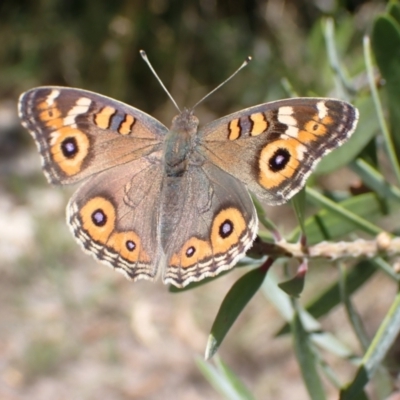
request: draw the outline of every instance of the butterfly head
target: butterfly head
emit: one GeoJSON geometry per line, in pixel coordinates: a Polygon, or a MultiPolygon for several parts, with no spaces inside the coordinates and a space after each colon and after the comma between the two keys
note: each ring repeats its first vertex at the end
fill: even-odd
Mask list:
{"type": "Polygon", "coordinates": [[[186,109],[185,107],[181,113],[175,116],[172,121],[171,131],[179,133],[188,135],[189,137],[193,137],[196,133],[198,128],[199,122],[198,118],[194,114],[192,109],[186,109]]]}

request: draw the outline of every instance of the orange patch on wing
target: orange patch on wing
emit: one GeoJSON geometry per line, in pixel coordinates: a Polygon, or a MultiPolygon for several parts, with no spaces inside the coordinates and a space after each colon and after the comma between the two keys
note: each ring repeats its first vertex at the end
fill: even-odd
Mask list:
{"type": "Polygon", "coordinates": [[[259,160],[259,171],[260,169],[258,180],[261,186],[267,189],[271,189],[278,186],[294,175],[300,164],[299,155],[299,150],[305,148],[295,139],[290,138],[288,139],[275,141],[266,145],[261,152],[259,160]],[[286,165],[281,170],[273,171],[270,165],[270,161],[278,149],[285,149],[289,153],[290,157],[286,165]]]}
{"type": "Polygon", "coordinates": [[[333,118],[328,115],[329,116],[324,117],[321,122],[322,122],[322,124],[326,125],[330,125],[334,123],[334,122],[333,118]]]}
{"type": "Polygon", "coordinates": [[[301,143],[307,143],[315,141],[318,139],[316,135],[312,133],[307,130],[299,130],[299,132],[297,138],[301,143]]]}
{"type": "Polygon", "coordinates": [[[170,265],[184,268],[188,268],[193,266],[200,262],[201,262],[212,256],[212,249],[210,243],[204,240],[192,237],[185,243],[180,251],[172,256],[169,263],[170,265]]]}
{"type": "Polygon", "coordinates": [[[69,176],[74,175],[81,171],[81,166],[83,161],[89,153],[89,137],[81,131],[75,128],[65,127],[51,133],[51,141],[50,139],[51,146],[50,150],[53,160],[64,173],[69,176]],[[65,157],[62,147],[63,141],[68,138],[74,139],[78,150],[76,154],[72,157],[65,157]]]}
{"type": "Polygon", "coordinates": [[[44,111],[40,112],[39,117],[41,121],[46,122],[55,119],[59,118],[61,115],[61,114],[60,110],[56,107],[47,107],[44,111]]]}
{"type": "Polygon", "coordinates": [[[313,117],[316,119],[312,119],[305,123],[302,131],[300,131],[299,138],[300,142],[309,142],[317,140],[317,137],[326,135],[328,132],[328,125],[331,125],[334,121],[329,115],[325,116],[322,120],[318,118],[317,114],[313,117]]]}
{"type": "Polygon", "coordinates": [[[228,139],[231,140],[235,140],[239,138],[241,133],[241,128],[239,122],[241,120],[237,119],[235,119],[231,121],[228,126],[229,130],[228,139]]]}
{"type": "Polygon", "coordinates": [[[42,102],[37,104],[37,108],[40,110],[47,110],[45,109],[49,108],[49,104],[45,101],[42,102]]]}
{"type": "Polygon", "coordinates": [[[61,128],[63,125],[63,118],[61,118],[61,114],[60,110],[56,107],[46,108],[46,109],[39,114],[39,119],[43,122],[44,122],[46,126],[50,128],[57,129],[61,128]]]}
{"type": "Polygon", "coordinates": [[[116,232],[112,233],[107,242],[107,246],[110,247],[123,258],[130,262],[140,262],[149,263],[150,259],[142,247],[141,241],[139,236],[135,232],[131,231],[127,231],[123,232],[116,232]]]}
{"type": "Polygon", "coordinates": [[[83,229],[87,232],[92,239],[100,243],[105,244],[111,234],[115,228],[116,215],[116,211],[112,203],[108,200],[102,197],[94,197],[87,202],[81,209],[79,213],[80,217],[82,221],[82,225],[83,229]],[[99,211],[103,213],[106,219],[106,221],[103,226],[99,226],[94,223],[92,216],[95,211],[99,211]]]}
{"type": "Polygon", "coordinates": [[[304,126],[305,130],[317,136],[322,136],[326,134],[327,132],[327,127],[323,124],[319,122],[313,120],[309,120],[304,126]]]}
{"type": "Polygon", "coordinates": [[[124,120],[120,126],[119,130],[118,130],[120,134],[125,135],[129,134],[135,121],[135,118],[132,116],[128,114],[126,114],[124,120]]]}
{"type": "Polygon", "coordinates": [[[114,107],[106,106],[96,114],[94,120],[97,126],[102,129],[108,129],[110,125],[110,121],[112,116],[116,111],[114,107]]]}
{"type": "Polygon", "coordinates": [[[245,232],[246,228],[246,223],[242,213],[236,208],[230,207],[219,212],[213,221],[211,231],[211,243],[212,249],[214,254],[218,254],[225,253],[234,246],[239,243],[239,239],[241,235],[245,232]],[[232,230],[229,234],[224,237],[221,234],[221,229],[224,223],[232,224],[232,230]]]}
{"type": "Polygon", "coordinates": [[[263,133],[267,130],[268,126],[268,122],[267,122],[263,113],[257,113],[250,115],[250,118],[253,123],[253,125],[252,129],[250,133],[251,136],[255,136],[259,135],[263,133]]]}

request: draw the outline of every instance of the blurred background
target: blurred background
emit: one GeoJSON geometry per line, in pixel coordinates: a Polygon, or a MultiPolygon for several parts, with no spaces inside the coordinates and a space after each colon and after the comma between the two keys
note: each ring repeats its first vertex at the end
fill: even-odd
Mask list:
{"type": "MultiPolygon", "coordinates": [[[[336,0],[190,0],[105,1],[83,0],[0,0],[0,389],[0,399],[184,399],[193,400],[221,398],[196,368],[195,358],[203,356],[209,330],[225,294],[244,270],[240,268],[211,283],[187,292],[172,294],[160,283],[138,282],[134,284],[82,253],[71,236],[64,220],[65,206],[74,188],[50,187],[41,172],[39,157],[30,135],[18,124],[16,102],[21,92],[39,85],[62,85],[92,90],[128,103],[154,116],[168,127],[176,110],[140,56],[139,50],[144,49],[157,72],[180,106],[191,106],[228,76],[251,54],[253,60],[245,70],[199,106],[196,113],[203,124],[228,113],[263,102],[297,95],[339,96],[328,60],[323,28],[327,17],[333,18],[336,29],[335,40],[341,63],[350,76],[363,81],[362,37],[370,31],[374,17],[385,8],[386,1],[336,0]]],[[[284,322],[262,295],[257,293],[231,330],[220,351],[221,357],[247,385],[257,399],[307,399],[289,337],[273,338],[284,322]]],[[[357,293],[355,300],[371,333],[379,323],[372,311],[386,308],[389,303],[381,291],[385,278],[381,276],[357,293]],[[375,296],[366,296],[372,289],[375,296]]],[[[268,216],[286,233],[297,223],[289,206],[267,208],[268,216]]],[[[323,282],[328,282],[334,271],[325,267],[311,271],[304,294],[305,299],[323,282]]],[[[344,318],[343,311],[337,310],[323,321],[326,327],[343,335],[346,342],[357,347],[354,338],[339,330],[344,318]]],[[[352,183],[353,175],[342,170],[339,180],[334,173],[318,179],[313,183],[341,188],[352,183]]],[[[350,372],[345,364],[341,372],[345,378],[350,372]]]]}

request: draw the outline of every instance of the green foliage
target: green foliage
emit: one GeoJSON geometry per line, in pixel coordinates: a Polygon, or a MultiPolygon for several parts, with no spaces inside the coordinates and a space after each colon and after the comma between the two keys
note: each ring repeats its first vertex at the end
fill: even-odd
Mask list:
{"type": "Polygon", "coordinates": [[[318,364],[313,349],[309,334],[303,326],[300,315],[296,309],[296,303],[294,300],[293,302],[296,312],[291,321],[291,329],[293,334],[294,348],[303,377],[306,386],[312,400],[322,400],[326,398],[321,380],[317,371],[318,364]]]}
{"type": "Polygon", "coordinates": [[[396,3],[392,3],[388,8],[388,12],[377,17],[374,23],[371,36],[374,53],[377,65],[386,83],[384,89],[387,95],[387,100],[389,113],[389,117],[391,129],[391,136],[393,140],[397,156],[398,158],[400,154],[400,111],[398,105],[400,101],[400,59],[399,55],[400,41],[400,22],[398,19],[400,5],[396,3]]]}
{"type": "MultiPolygon", "coordinates": [[[[370,164],[372,148],[376,152],[383,151],[387,155],[396,177],[400,176],[397,158],[399,145],[400,63],[400,5],[393,2],[388,7],[388,12],[377,17],[373,23],[372,36],[373,49],[377,64],[385,81],[386,101],[390,118],[390,130],[386,125],[383,108],[376,86],[376,78],[372,68],[373,62],[368,38],[364,38],[364,57],[370,88],[356,89],[354,83],[341,66],[342,62],[336,48],[342,44],[339,34],[334,34],[332,20],[325,24],[325,37],[335,85],[344,98],[349,98],[361,110],[358,128],[349,142],[323,160],[315,172],[322,175],[348,164],[369,189],[369,193],[353,196],[349,195],[340,202],[335,202],[314,189],[307,188],[307,200],[320,209],[309,218],[304,217],[304,200],[295,199],[293,205],[300,224],[289,237],[294,241],[303,231],[309,244],[318,243],[324,240],[339,240],[349,233],[362,232],[373,236],[381,233],[381,228],[373,222],[399,208],[399,187],[390,183],[376,168],[376,163],[370,164]],[[379,133],[383,133],[385,148],[381,150],[379,146],[367,147],[379,133]]],[[[397,282],[397,275],[383,259],[378,257],[374,260],[366,260],[356,263],[348,274],[342,267],[339,279],[328,286],[310,302],[305,311],[300,309],[296,300],[292,300],[292,312],[283,314],[288,322],[280,331],[279,335],[290,332],[293,337],[294,348],[307,390],[311,399],[325,399],[327,395],[320,377],[321,371],[340,391],[340,399],[370,399],[364,389],[368,382],[373,381],[379,386],[379,398],[386,397],[390,392],[390,379],[382,363],[400,331],[400,322],[398,318],[398,295],[393,301],[392,306],[370,344],[363,327],[362,322],[351,300],[351,296],[371,279],[379,269],[387,273],[397,282]],[[316,327],[316,321],[303,326],[302,319],[321,318],[343,303],[349,319],[349,324],[358,338],[365,352],[354,378],[347,383],[340,383],[336,375],[324,361],[324,357],[318,348],[312,332],[316,327]],[[385,374],[385,380],[380,379],[385,374]]],[[[296,298],[302,291],[301,275],[278,285],[282,289],[296,298]]],[[[330,344],[330,339],[318,340],[320,346],[336,351],[330,344]]],[[[221,324],[225,316],[220,310],[213,325],[221,324]]],[[[348,24],[345,39],[351,37],[351,24],[348,24]]],[[[342,356],[350,360],[355,359],[345,351],[342,356]]],[[[376,160],[378,152],[371,158],[376,160]]]]}
{"type": "Polygon", "coordinates": [[[212,327],[211,332],[209,337],[205,354],[205,359],[210,359],[217,351],[225,336],[243,309],[260,287],[270,266],[271,262],[269,262],[249,272],[238,280],[232,287],[222,303],[216,318],[212,327]]]}
{"type": "Polygon", "coordinates": [[[237,376],[219,357],[215,357],[216,367],[199,358],[196,361],[199,368],[203,374],[209,381],[217,391],[221,393],[227,400],[255,400],[252,394],[237,376]]]}

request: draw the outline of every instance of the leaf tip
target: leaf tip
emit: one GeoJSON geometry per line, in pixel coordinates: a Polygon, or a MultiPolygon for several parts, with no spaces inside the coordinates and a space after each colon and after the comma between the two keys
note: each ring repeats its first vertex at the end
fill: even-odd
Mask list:
{"type": "Polygon", "coordinates": [[[206,361],[211,359],[215,354],[217,351],[218,347],[216,338],[211,334],[210,333],[207,343],[204,357],[206,361]]]}

